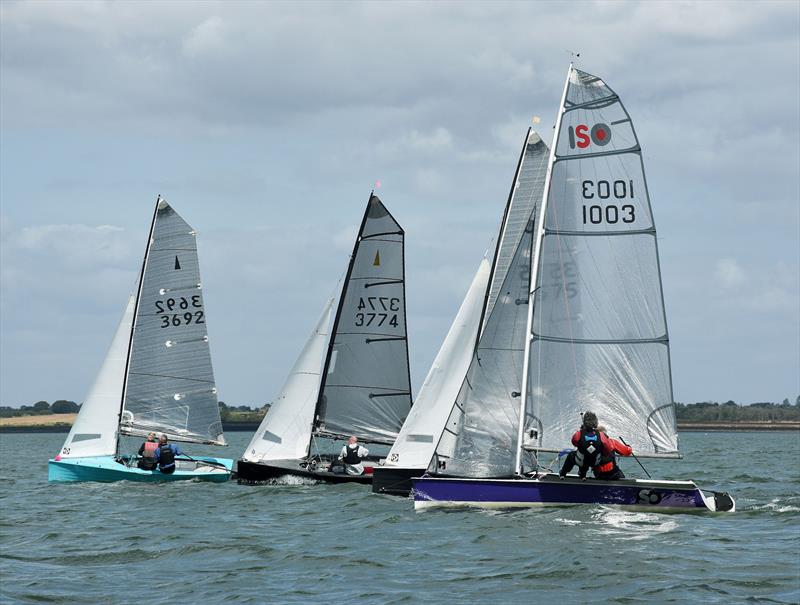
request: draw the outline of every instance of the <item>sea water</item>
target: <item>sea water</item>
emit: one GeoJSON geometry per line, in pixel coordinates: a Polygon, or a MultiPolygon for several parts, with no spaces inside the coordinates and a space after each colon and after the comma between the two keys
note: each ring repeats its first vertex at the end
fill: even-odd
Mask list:
{"type": "MultiPolygon", "coordinates": [[[[738,504],[735,514],[671,514],[630,512],[600,505],[512,511],[414,511],[411,500],[371,494],[368,486],[312,484],[299,479],[268,486],[182,482],[163,484],[112,483],[48,484],[47,460],[60,450],[65,434],[0,434],[0,603],[311,603],[315,604],[468,603],[567,605],[573,603],[800,603],[800,432],[726,433],[682,433],[683,461],[642,461],[655,478],[694,479],[702,486],[731,492],[738,504]]],[[[251,437],[246,433],[228,433],[229,448],[186,447],[189,454],[218,453],[237,458],[251,437]]],[[[644,475],[633,460],[625,459],[623,469],[631,477],[644,475]]]]}

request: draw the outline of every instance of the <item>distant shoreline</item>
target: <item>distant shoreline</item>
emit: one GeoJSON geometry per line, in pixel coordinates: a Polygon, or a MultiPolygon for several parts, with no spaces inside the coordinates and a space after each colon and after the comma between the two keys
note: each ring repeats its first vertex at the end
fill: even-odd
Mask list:
{"type": "MultiPolygon", "coordinates": [[[[24,416],[5,418],[0,418],[0,433],[68,433],[77,414],[52,414],[40,416],[24,416]]],[[[739,422],[721,421],[689,422],[678,421],[678,430],[687,432],[724,431],[800,431],[800,421],[743,421],[739,422]]],[[[223,422],[223,430],[229,432],[254,432],[261,422],[223,422]]]]}

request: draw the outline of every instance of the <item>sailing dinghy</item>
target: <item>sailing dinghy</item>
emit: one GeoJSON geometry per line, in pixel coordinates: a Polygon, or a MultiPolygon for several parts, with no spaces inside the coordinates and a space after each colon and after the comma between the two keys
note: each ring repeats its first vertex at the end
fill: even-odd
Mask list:
{"type": "Polygon", "coordinates": [[[446,506],[519,507],[548,505],[597,504],[658,511],[733,511],[736,505],[727,493],[704,491],[691,481],[625,479],[616,481],[557,477],[545,460],[567,446],[584,410],[593,410],[611,434],[624,436],[638,457],[680,458],[672,390],[669,351],[655,229],[645,179],[640,146],[629,115],[617,95],[602,79],[569,66],[549,158],[544,192],[531,235],[521,240],[502,291],[516,292],[526,309],[524,323],[497,305],[489,314],[477,351],[425,476],[412,480],[415,509],[446,506]],[[513,330],[516,354],[504,357],[483,342],[506,330],[513,330]],[[499,359],[515,368],[521,352],[521,367],[512,382],[498,373],[499,359]]]}
{"type": "MultiPolygon", "coordinates": [[[[514,255],[526,230],[532,230],[531,222],[536,204],[540,202],[544,185],[549,150],[537,132],[529,128],[526,134],[504,211],[492,264],[484,259],[418,394],[413,408],[383,464],[374,469],[373,492],[408,497],[412,487],[411,478],[424,475],[466,374],[470,367],[478,339],[496,305],[503,307],[510,305],[519,313],[518,297],[503,289],[514,255]]],[[[492,338],[492,349],[511,347],[512,332],[506,330],[492,338]]],[[[514,376],[514,367],[500,364],[495,371],[514,376]]],[[[520,353],[517,368],[521,365],[522,358],[520,353]]],[[[524,317],[524,306],[520,317],[524,317]]]]}
{"type": "Polygon", "coordinates": [[[373,469],[381,457],[372,455],[362,462],[366,471],[360,475],[349,475],[330,465],[338,456],[312,451],[318,437],[336,440],[356,436],[361,443],[392,445],[411,407],[411,395],[406,324],[404,253],[404,231],[377,196],[371,194],[359,231],[342,288],[331,334],[327,332],[334,301],[327,301],[320,318],[281,390],[237,465],[238,480],[243,483],[260,483],[289,474],[334,483],[348,482],[371,483],[373,469]]]}
{"type": "Polygon", "coordinates": [[[124,435],[144,437],[149,433],[166,434],[171,442],[182,442],[226,445],[222,430],[209,347],[196,243],[196,231],[159,195],[152,220],[146,251],[135,294],[130,297],[102,367],[59,454],[47,464],[49,481],[94,481],[107,482],[123,480],[146,482],[196,479],[221,482],[229,479],[233,460],[212,457],[177,457],[175,473],[166,475],[157,470],[143,470],[137,467],[138,457],[120,454],[120,437],[124,435]]]}

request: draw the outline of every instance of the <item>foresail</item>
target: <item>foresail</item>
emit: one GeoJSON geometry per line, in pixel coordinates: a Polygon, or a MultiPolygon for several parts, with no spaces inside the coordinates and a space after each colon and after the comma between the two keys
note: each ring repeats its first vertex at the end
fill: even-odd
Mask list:
{"type": "Polygon", "coordinates": [[[84,402],[60,453],[61,458],[70,458],[114,455],[116,451],[118,420],[127,358],[135,305],[135,297],[131,295],[102,366],[89,393],[84,402]]]}
{"type": "Polygon", "coordinates": [[[150,431],[165,433],[172,440],[224,444],[211,360],[196,243],[196,232],[163,199],[159,199],[144,267],[135,319],[121,428],[128,435],[145,435],[150,431]]]}
{"type": "Polygon", "coordinates": [[[404,231],[374,194],[370,199],[353,253],[347,278],[344,283],[330,344],[316,413],[317,433],[337,436],[355,435],[364,441],[390,443],[394,441],[411,407],[411,395],[407,343],[404,272],[404,231]]]}
{"type": "Polygon", "coordinates": [[[650,206],[639,143],[630,118],[617,95],[600,78],[573,68],[570,74],[554,156],[535,293],[529,381],[531,419],[526,426],[527,443],[546,450],[559,450],[570,445],[570,435],[579,427],[581,411],[593,410],[612,436],[624,436],[638,455],[677,456],[678,446],[671,381],[667,328],[662,295],[655,226],[650,206]]]}
{"type": "Polygon", "coordinates": [[[467,477],[497,477],[508,476],[514,473],[519,405],[527,315],[531,249],[534,220],[530,216],[526,228],[514,254],[498,297],[481,336],[480,341],[438,444],[430,467],[430,471],[467,477]]]}
{"type": "Polygon", "coordinates": [[[267,414],[249,444],[243,456],[244,460],[254,462],[271,460],[304,458],[308,453],[312,430],[312,424],[319,388],[321,369],[325,355],[328,333],[334,299],[330,299],[326,304],[318,322],[291,370],[288,377],[279,394],[272,403],[267,414]]]}
{"type": "Polygon", "coordinates": [[[395,442],[386,458],[386,466],[400,466],[408,468],[426,468],[433,454],[438,440],[472,359],[483,304],[490,274],[490,263],[483,259],[451,326],[417,396],[414,404],[395,442]]]}
{"type": "Polygon", "coordinates": [[[549,148],[536,131],[528,129],[523,150],[500,232],[498,242],[484,318],[484,326],[491,314],[513,258],[535,206],[541,202],[542,198],[549,153],[549,148]]]}

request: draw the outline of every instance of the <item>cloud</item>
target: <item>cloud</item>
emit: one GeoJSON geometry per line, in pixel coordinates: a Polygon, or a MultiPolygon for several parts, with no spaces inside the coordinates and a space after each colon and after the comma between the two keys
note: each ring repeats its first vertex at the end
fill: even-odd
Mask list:
{"type": "Polygon", "coordinates": [[[715,277],[718,283],[724,288],[736,288],[742,286],[747,280],[745,272],[735,259],[725,258],[727,259],[721,259],[717,262],[715,272],[715,277]]]}

